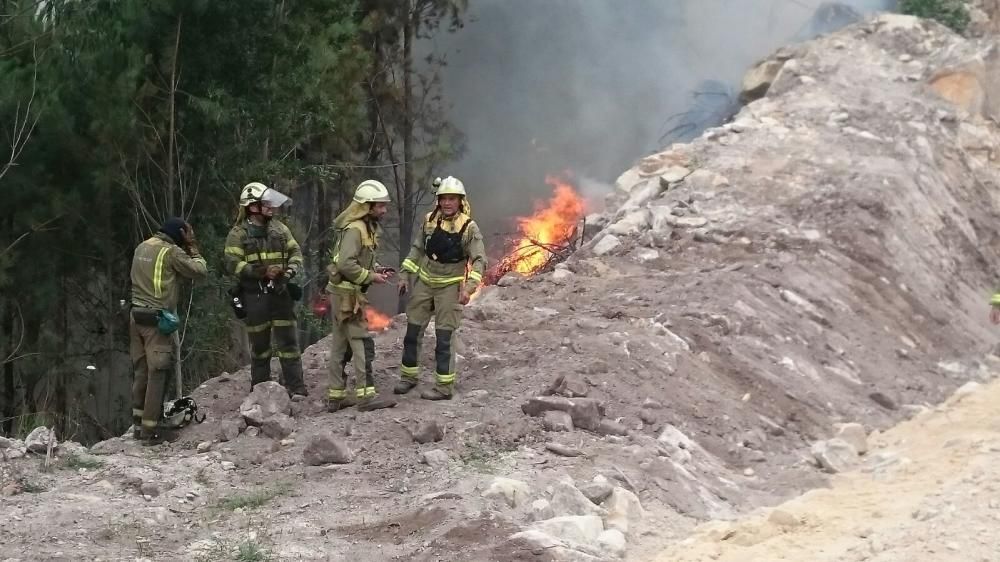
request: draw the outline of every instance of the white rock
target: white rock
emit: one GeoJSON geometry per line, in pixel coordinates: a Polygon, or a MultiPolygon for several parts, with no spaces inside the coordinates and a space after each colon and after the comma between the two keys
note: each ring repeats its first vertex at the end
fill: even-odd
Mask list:
{"type": "Polygon", "coordinates": [[[674,226],[689,228],[698,228],[706,226],[708,224],[708,220],[704,217],[690,216],[685,217],[676,217],[672,218],[671,223],[674,226]]]}
{"type": "Polygon", "coordinates": [[[650,211],[647,209],[639,209],[627,213],[619,220],[607,228],[607,232],[613,235],[633,235],[638,234],[649,228],[651,221],[650,211]]]}
{"type": "Polygon", "coordinates": [[[228,471],[235,470],[236,466],[234,462],[228,461],[222,461],[221,464],[222,469],[228,471]]]}
{"type": "Polygon", "coordinates": [[[538,499],[531,503],[531,521],[539,521],[549,519],[556,516],[549,501],[544,499],[538,499]]]}
{"type": "Polygon", "coordinates": [[[674,183],[685,179],[691,172],[688,168],[680,166],[671,166],[659,176],[661,180],[668,183],[674,183]]]}
{"type": "Polygon", "coordinates": [[[604,530],[604,525],[600,517],[592,515],[572,516],[557,517],[537,522],[532,525],[532,529],[538,531],[567,542],[587,545],[596,543],[597,539],[604,530]]]}
{"type": "Polygon", "coordinates": [[[606,511],[598,506],[585,496],[576,486],[569,482],[565,481],[561,481],[555,485],[552,497],[550,503],[552,509],[557,516],[577,515],[603,515],[606,511]]]}
{"type": "Polygon", "coordinates": [[[552,280],[557,282],[566,280],[573,277],[573,273],[567,269],[561,269],[557,268],[552,272],[551,277],[552,280]]]}
{"type": "Polygon", "coordinates": [[[603,532],[598,536],[597,541],[601,549],[606,553],[619,558],[624,558],[627,550],[627,543],[625,535],[617,529],[610,529],[603,532]]]}
{"type": "Polygon", "coordinates": [[[636,209],[642,207],[659,195],[664,189],[659,180],[648,180],[641,184],[634,186],[630,193],[629,197],[620,209],[636,209]]]}
{"type": "Polygon", "coordinates": [[[631,192],[633,188],[645,180],[639,173],[639,169],[634,167],[627,170],[619,176],[615,183],[615,189],[626,194],[631,192]]]}
{"type": "Polygon", "coordinates": [[[212,444],[211,442],[206,441],[198,444],[196,449],[197,453],[205,453],[211,450],[212,444]]]}
{"type": "Polygon", "coordinates": [[[690,450],[694,448],[694,442],[681,431],[671,424],[666,424],[657,440],[661,442],[666,443],[676,448],[685,449],[690,450]]]}
{"type": "Polygon", "coordinates": [[[835,437],[844,440],[856,450],[858,454],[865,454],[868,450],[867,434],[863,425],[856,423],[846,423],[844,424],[838,424],[835,437]]]}
{"type": "Polygon", "coordinates": [[[276,414],[291,415],[291,401],[284,387],[273,381],[267,381],[256,385],[251,393],[240,406],[240,412],[249,425],[260,426],[263,422],[276,414]]]}
{"type": "Polygon", "coordinates": [[[653,231],[660,232],[669,230],[676,218],[672,213],[672,208],[665,205],[654,205],[649,207],[650,217],[650,225],[653,231]]]}
{"type": "Polygon", "coordinates": [[[813,444],[811,448],[812,453],[821,468],[832,473],[844,472],[853,468],[857,465],[859,459],[857,450],[847,442],[839,438],[836,438],[825,441],[820,441],[813,444]]]}
{"type": "Polygon", "coordinates": [[[958,398],[967,396],[976,393],[980,389],[982,385],[974,381],[969,381],[957,389],[954,393],[954,397],[958,398]]]}
{"type": "Polygon", "coordinates": [[[27,450],[36,453],[42,454],[46,453],[50,442],[51,441],[54,450],[58,444],[54,432],[43,426],[41,426],[32,430],[25,439],[25,445],[27,450]]]}
{"type": "Polygon", "coordinates": [[[433,468],[447,467],[449,463],[449,456],[447,452],[439,449],[422,452],[421,458],[422,462],[433,468]]]}
{"type": "Polygon", "coordinates": [[[642,519],[645,514],[638,497],[631,492],[620,487],[616,487],[609,498],[603,504],[607,509],[606,524],[609,529],[617,529],[627,535],[630,528],[634,528],[642,519]]]}
{"type": "Polygon", "coordinates": [[[612,234],[606,234],[593,246],[593,252],[595,255],[602,256],[611,252],[618,248],[621,244],[620,239],[612,234]]]}
{"type": "Polygon", "coordinates": [[[639,250],[636,255],[636,259],[641,262],[646,262],[653,261],[659,258],[659,252],[654,249],[647,248],[639,250]]]}
{"type": "Polygon", "coordinates": [[[533,549],[545,550],[547,551],[559,547],[567,547],[564,542],[542,531],[533,529],[517,533],[511,536],[511,540],[519,540],[524,542],[533,549]]]}
{"type": "Polygon", "coordinates": [[[496,477],[482,496],[486,498],[503,500],[508,506],[514,508],[525,503],[529,496],[531,489],[527,483],[517,480],[500,477],[496,477]]]}

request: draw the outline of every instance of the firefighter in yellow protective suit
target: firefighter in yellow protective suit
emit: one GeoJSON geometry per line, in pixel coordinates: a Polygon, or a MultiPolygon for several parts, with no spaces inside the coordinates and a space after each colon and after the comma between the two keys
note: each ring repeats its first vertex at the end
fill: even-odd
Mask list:
{"type": "Polygon", "coordinates": [[[301,288],[292,281],[303,266],[303,256],[299,245],[287,226],[273,217],[275,211],[290,200],[287,196],[258,182],[245,185],[241,192],[239,217],[236,224],[229,232],[225,243],[224,262],[226,272],[236,278],[238,295],[242,301],[246,314],[245,322],[251,349],[251,386],[270,380],[270,361],[273,353],[280,359],[282,383],[294,401],[304,400],[308,393],[303,378],[294,307],[294,301],[301,297],[301,288]],[[272,353],[272,336],[275,349],[272,353]]]}
{"type": "Polygon", "coordinates": [[[486,264],[484,240],[478,226],[471,217],[471,209],[463,183],[450,175],[442,181],[435,181],[437,202],[435,209],[427,214],[413,242],[408,256],[403,262],[401,279],[398,287],[401,295],[412,289],[407,309],[407,327],[400,370],[402,375],[394,390],[395,394],[405,394],[417,385],[420,373],[418,362],[423,334],[432,316],[435,320],[435,386],[420,393],[422,398],[430,400],[452,399],[456,377],[454,340],[456,331],[460,327],[464,306],[481,283],[486,264]]]}
{"type": "Polygon", "coordinates": [[[135,437],[151,445],[157,441],[156,429],[161,418],[166,385],[173,370],[175,358],[175,341],[172,334],[177,328],[176,311],[179,295],[181,279],[201,279],[207,275],[207,265],[199,252],[192,227],[181,218],[171,218],[166,221],[156,234],[139,244],[134,253],[131,270],[130,351],[134,374],[132,393],[132,415],[135,428],[135,437]]]}
{"type": "Polygon", "coordinates": [[[333,412],[352,405],[357,401],[359,409],[366,410],[393,406],[397,403],[391,399],[376,399],[377,392],[372,365],[375,353],[374,341],[369,331],[365,312],[368,306],[366,293],[371,284],[385,284],[393,274],[391,269],[377,264],[377,253],[382,232],[379,220],[385,215],[390,198],[387,188],[377,180],[366,180],[357,187],[351,203],[335,220],[336,239],[332,264],[328,267],[329,281],[326,289],[332,298],[332,337],[329,361],[330,381],[328,392],[328,411],[333,412]],[[347,390],[348,374],[346,368],[352,361],[355,383],[354,396],[349,396],[347,390]]]}

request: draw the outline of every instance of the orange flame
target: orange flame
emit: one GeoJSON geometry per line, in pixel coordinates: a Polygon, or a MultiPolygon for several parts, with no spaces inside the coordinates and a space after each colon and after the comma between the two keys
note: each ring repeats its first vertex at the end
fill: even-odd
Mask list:
{"type": "Polygon", "coordinates": [[[547,184],[553,187],[554,193],[546,205],[536,203],[535,213],[528,217],[517,218],[521,239],[514,245],[514,249],[503,258],[498,265],[506,271],[514,271],[523,275],[532,275],[548,264],[553,254],[551,250],[563,247],[573,239],[580,221],[585,214],[585,201],[568,181],[549,175],[545,180],[547,184]]]}
{"type": "Polygon", "coordinates": [[[365,307],[365,314],[369,330],[378,332],[386,330],[392,323],[392,319],[371,306],[365,307]]]}

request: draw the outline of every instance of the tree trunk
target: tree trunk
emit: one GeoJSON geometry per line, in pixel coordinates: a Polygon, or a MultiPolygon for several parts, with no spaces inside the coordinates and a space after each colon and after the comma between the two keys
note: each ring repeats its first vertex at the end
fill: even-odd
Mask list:
{"type": "Polygon", "coordinates": [[[169,121],[167,165],[167,213],[171,216],[176,216],[178,212],[175,194],[177,190],[176,181],[176,107],[177,73],[180,35],[183,16],[179,15],[175,35],[175,42],[171,67],[169,99],[169,121]]]}
{"type": "MultiPolygon", "coordinates": [[[[403,34],[403,98],[402,102],[403,166],[404,171],[403,188],[403,199],[400,203],[400,225],[398,243],[399,262],[402,263],[408,253],[413,227],[415,209],[412,160],[413,156],[413,119],[411,113],[413,68],[412,53],[412,44],[415,32],[414,11],[411,1],[407,0],[407,6],[403,34]]],[[[406,301],[405,297],[400,297],[397,312],[401,313],[405,311],[406,301]]]]}

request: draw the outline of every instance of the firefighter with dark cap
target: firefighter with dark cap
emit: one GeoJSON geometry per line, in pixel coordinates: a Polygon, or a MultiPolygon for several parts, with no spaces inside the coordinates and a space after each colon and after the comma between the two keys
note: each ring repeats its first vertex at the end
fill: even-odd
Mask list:
{"type": "Polygon", "coordinates": [[[450,175],[443,180],[435,180],[437,204],[434,210],[427,214],[413,241],[409,254],[402,264],[402,273],[398,288],[401,295],[411,292],[406,312],[407,323],[401,367],[401,377],[393,392],[404,395],[417,385],[420,377],[418,362],[423,335],[432,315],[435,321],[435,385],[421,393],[422,398],[430,400],[444,400],[453,398],[456,376],[455,351],[455,335],[461,323],[463,309],[480,284],[487,264],[483,236],[474,220],[463,183],[450,175]]]}
{"type": "Polygon", "coordinates": [[[302,401],[308,394],[303,377],[294,306],[294,301],[301,298],[301,289],[294,281],[303,266],[303,254],[289,227],[273,217],[275,210],[290,201],[287,196],[261,183],[252,182],[242,188],[239,202],[240,210],[236,225],[228,232],[224,252],[225,271],[236,278],[237,284],[232,294],[241,300],[245,314],[244,320],[250,343],[251,359],[251,389],[257,384],[271,380],[270,363],[273,354],[280,359],[282,383],[294,401],[302,401]]]}
{"type": "Polygon", "coordinates": [[[328,391],[328,411],[333,412],[357,404],[359,409],[368,410],[395,406],[396,402],[391,399],[378,399],[372,364],[375,353],[374,340],[369,332],[365,313],[369,305],[365,294],[371,285],[387,283],[394,273],[390,268],[378,265],[377,256],[382,230],[380,219],[385,215],[390,198],[386,186],[375,180],[366,180],[357,187],[351,203],[334,221],[336,237],[332,262],[328,269],[329,281],[326,290],[332,297],[332,336],[329,362],[330,384],[328,391]],[[352,362],[355,384],[352,397],[347,390],[348,377],[347,364],[352,362]]]}
{"type": "Polygon", "coordinates": [[[158,442],[157,428],[163,413],[163,404],[167,383],[174,368],[176,341],[173,334],[179,326],[177,308],[181,279],[197,280],[207,276],[207,264],[200,254],[192,227],[181,218],[171,218],[166,221],[155,234],[138,245],[134,252],[131,269],[130,350],[134,374],[132,390],[132,414],[136,438],[151,444],[158,442]]]}

